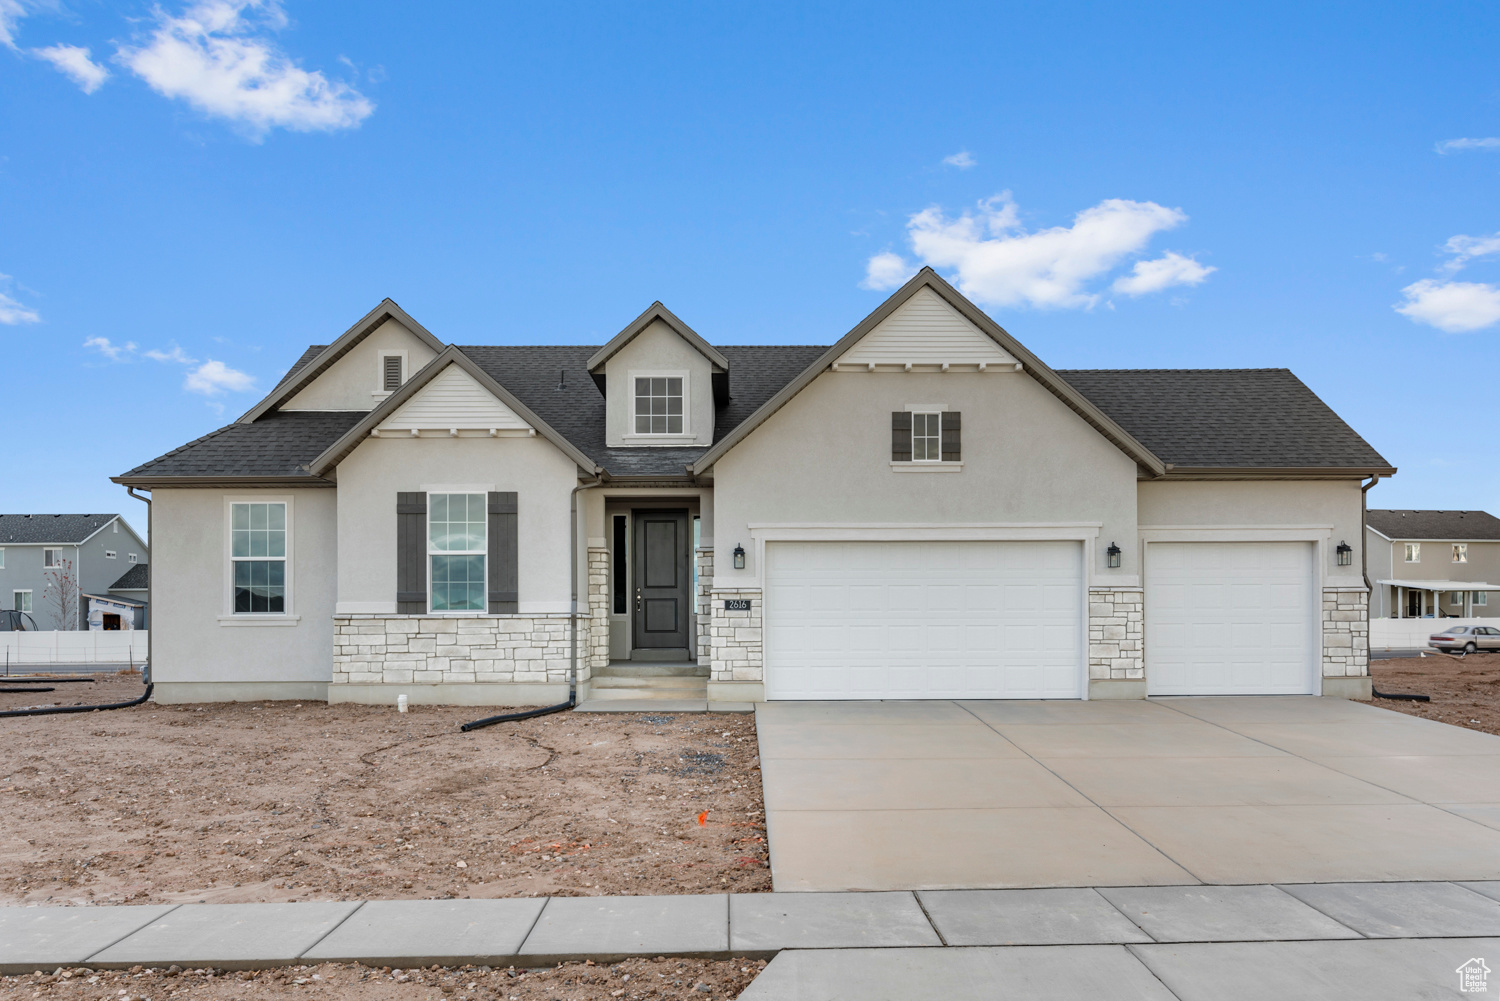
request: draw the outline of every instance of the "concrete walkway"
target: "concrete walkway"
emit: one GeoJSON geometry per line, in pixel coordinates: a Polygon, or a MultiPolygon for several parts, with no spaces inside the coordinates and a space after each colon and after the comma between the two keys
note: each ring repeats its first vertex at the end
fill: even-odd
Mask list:
{"type": "Polygon", "coordinates": [[[1067,702],[786,702],[756,706],[774,887],[781,891],[810,891],[1418,880],[1482,880],[1500,876],[1500,738],[1334,698],[1286,697],[1067,702]]]}
{"type": "Polygon", "coordinates": [[[0,908],[0,973],[79,967],[179,966],[251,969],[330,961],[406,968],[423,965],[541,966],[569,960],[615,961],[629,956],[776,957],[742,998],[831,1001],[1126,998],[1226,1001],[1312,997],[1400,1001],[1457,995],[1457,968],[1471,958],[1500,955],[1500,882],[1141,887],[563,898],[218,905],[0,908]]]}

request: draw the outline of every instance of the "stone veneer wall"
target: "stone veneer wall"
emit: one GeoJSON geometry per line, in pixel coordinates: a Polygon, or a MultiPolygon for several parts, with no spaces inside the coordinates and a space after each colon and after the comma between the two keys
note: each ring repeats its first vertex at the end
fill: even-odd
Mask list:
{"type": "MultiPolygon", "coordinates": [[[[566,613],[489,615],[468,617],[362,614],[335,615],[333,684],[566,683],[571,659],[569,617],[566,613]]],[[[579,682],[590,678],[589,616],[578,615],[579,682]]]]}
{"type": "Polygon", "coordinates": [[[711,616],[711,680],[717,682],[743,681],[763,682],[762,593],[759,589],[711,589],[710,594],[711,616]],[[751,609],[742,611],[727,610],[724,606],[726,599],[750,599],[751,609]]]}
{"type": "Polygon", "coordinates": [[[696,641],[695,656],[700,665],[708,664],[712,658],[711,630],[712,618],[712,591],[714,568],[714,554],[712,548],[702,548],[696,551],[697,579],[697,593],[695,597],[696,627],[696,641]]]}
{"type": "Polygon", "coordinates": [[[1109,588],[1105,589],[1090,589],[1088,618],[1089,648],[1088,653],[1089,679],[1097,680],[1144,679],[1144,597],[1142,588],[1109,588]]]}
{"type": "Polygon", "coordinates": [[[580,660],[586,661],[588,672],[580,667],[580,680],[608,666],[610,657],[609,612],[610,589],[609,584],[609,552],[607,548],[590,548],[588,552],[587,575],[587,609],[589,617],[588,641],[586,657],[581,651],[580,660]]]}
{"type": "Polygon", "coordinates": [[[1322,671],[1323,677],[1362,677],[1368,675],[1369,643],[1368,592],[1361,590],[1324,589],[1323,593],[1322,610],[1323,629],[1322,671]]]}

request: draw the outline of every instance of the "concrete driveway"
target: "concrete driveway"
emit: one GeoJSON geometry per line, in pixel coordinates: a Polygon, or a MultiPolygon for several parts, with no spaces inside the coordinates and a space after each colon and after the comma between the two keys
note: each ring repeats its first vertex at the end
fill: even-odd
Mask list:
{"type": "Polygon", "coordinates": [[[1080,702],[788,702],[760,704],[757,715],[773,879],[777,891],[1229,884],[1415,880],[1489,880],[1500,878],[1500,738],[1338,699],[1307,697],[1080,702]]]}

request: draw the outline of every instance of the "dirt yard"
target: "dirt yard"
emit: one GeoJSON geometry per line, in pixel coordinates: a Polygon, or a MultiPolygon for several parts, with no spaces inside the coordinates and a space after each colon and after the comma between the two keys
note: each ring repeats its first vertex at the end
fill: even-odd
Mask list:
{"type": "Polygon", "coordinates": [[[174,996],[183,999],[327,998],[331,1001],[512,1001],[623,1001],[629,999],[719,1001],[736,997],[767,963],[747,960],[710,961],[659,958],[627,961],[609,966],[572,963],[548,969],[435,968],[426,970],[373,969],[356,965],[325,965],[240,973],[205,970],[169,970],[93,971],[82,968],[0,978],[0,999],[32,999],[138,1001],[174,996]]]}
{"type": "Polygon", "coordinates": [[[1371,673],[1375,689],[1383,693],[1426,694],[1432,699],[1428,703],[1374,698],[1372,705],[1493,734],[1500,734],[1500,654],[1489,653],[1460,656],[1433,653],[1426,657],[1371,661],[1371,673]]]}
{"type": "MultiPolygon", "coordinates": [[[[231,902],[363,898],[384,899],[769,891],[770,881],[754,720],[750,715],[562,713],[461,734],[458,724],[502,710],[417,706],[404,716],[391,707],[278,702],[176,706],[147,705],[98,713],[0,720],[0,903],[231,902]]],[[[142,692],[140,677],[110,677],[44,694],[0,694],[0,710],[45,704],[123,701],[142,692]]]]}

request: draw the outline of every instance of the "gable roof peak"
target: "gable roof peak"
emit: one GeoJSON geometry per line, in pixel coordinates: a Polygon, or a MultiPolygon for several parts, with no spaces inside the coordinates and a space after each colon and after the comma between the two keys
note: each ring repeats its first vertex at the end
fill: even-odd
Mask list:
{"type": "Polygon", "coordinates": [[[670,327],[683,339],[708,359],[718,372],[728,372],[729,362],[727,358],[667,308],[661,301],[657,300],[588,359],[585,366],[591,374],[598,376],[607,361],[654,322],[660,320],[670,327]]]}
{"type": "Polygon", "coordinates": [[[306,387],[371,333],[388,320],[396,320],[436,353],[441,353],[446,345],[407,313],[392,298],[384,297],[380,303],[319,353],[281,382],[259,403],[239,419],[236,423],[251,423],[285,403],[306,387]]]}

